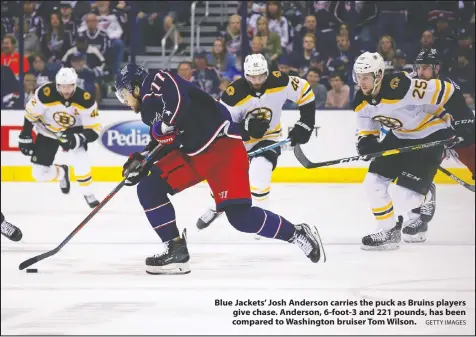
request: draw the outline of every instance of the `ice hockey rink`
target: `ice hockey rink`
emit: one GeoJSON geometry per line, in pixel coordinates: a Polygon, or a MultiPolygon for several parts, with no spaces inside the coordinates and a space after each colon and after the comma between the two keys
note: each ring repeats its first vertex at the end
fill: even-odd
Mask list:
{"type": "MultiPolygon", "coordinates": [[[[211,202],[206,185],[200,185],[172,198],[175,206],[178,226],[187,228],[192,271],[189,275],[167,276],[154,276],[144,273],[144,261],[147,256],[161,252],[162,248],[158,237],[150,227],[136,198],[135,188],[124,188],[56,255],[34,265],[40,272],[36,274],[28,274],[18,269],[19,262],[54,248],[91,212],[73,182],[70,195],[63,196],[55,183],[1,183],[1,208],[7,219],[22,229],[24,237],[18,244],[1,237],[1,334],[14,334],[282,334],[475,334],[475,195],[458,185],[437,185],[437,212],[430,226],[427,242],[422,244],[401,244],[399,251],[369,252],[360,250],[360,238],[374,230],[375,224],[360,184],[274,184],[272,190],[273,208],[294,223],[306,222],[317,225],[324,242],[328,260],[325,264],[312,264],[296,246],[272,240],[254,240],[252,235],[237,232],[223,218],[202,232],[195,230],[195,221],[211,202]],[[427,325],[424,320],[449,318],[411,316],[418,324],[414,326],[348,326],[278,325],[249,327],[232,324],[234,307],[215,306],[215,299],[232,300],[289,299],[302,300],[431,300],[466,301],[466,316],[450,318],[465,320],[465,325],[427,325]]],[[[116,183],[96,183],[94,187],[101,200],[115,187],[116,183]]],[[[264,315],[253,319],[270,319],[264,315]]],[[[406,306],[406,310],[419,308],[406,306]]]]}

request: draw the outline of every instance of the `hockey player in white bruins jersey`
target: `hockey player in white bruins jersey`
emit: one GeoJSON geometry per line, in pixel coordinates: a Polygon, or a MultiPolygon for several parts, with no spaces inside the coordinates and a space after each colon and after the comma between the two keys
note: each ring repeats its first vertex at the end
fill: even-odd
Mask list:
{"type": "MultiPolygon", "coordinates": [[[[281,124],[282,106],[288,98],[299,106],[300,118],[289,133],[292,145],[308,143],[314,127],[315,119],[315,99],[314,94],[308,82],[304,79],[277,71],[269,72],[267,62],[262,54],[253,54],[246,57],[244,64],[245,77],[237,80],[230,84],[221,97],[220,101],[230,111],[233,121],[240,124],[241,134],[247,151],[251,152],[279,141],[282,135],[281,124]]],[[[253,204],[269,210],[269,198],[272,172],[276,167],[281,151],[279,147],[256,156],[251,159],[249,172],[253,204]]],[[[214,209],[210,209],[197,220],[197,226],[200,230],[206,227],[220,215],[214,209]]]]}
{"type": "Polygon", "coordinates": [[[19,148],[24,155],[31,156],[32,168],[32,175],[38,181],[59,181],[62,193],[68,194],[70,190],[70,175],[68,165],[53,165],[54,160],[59,147],[69,152],[69,156],[75,170],[75,175],[83,195],[89,206],[93,208],[99,204],[91,189],[92,178],[91,173],[91,167],[87,155],[87,144],[94,141],[99,137],[100,127],[97,104],[88,92],[76,86],[77,74],[73,68],[61,68],[57,74],[54,82],[44,84],[37,89],[34,95],[26,105],[24,125],[19,137],[19,148]],[[34,126],[37,133],[36,141],[33,143],[32,134],[34,126]]]}
{"type": "MultiPolygon", "coordinates": [[[[456,89],[452,83],[436,80],[428,81],[410,78],[406,73],[401,73],[384,75],[385,63],[378,53],[367,52],[358,57],[354,65],[354,81],[361,87],[355,97],[353,106],[357,115],[358,133],[357,149],[360,155],[396,148],[452,138],[458,136],[465,139],[464,144],[474,142],[474,120],[467,120],[467,116],[463,110],[464,102],[461,95],[455,94],[456,89]],[[382,125],[390,129],[383,141],[379,142],[380,129],[382,125]],[[453,119],[454,128],[450,127],[453,119]],[[442,114],[446,110],[450,113],[442,114]]],[[[394,197],[400,213],[407,213],[406,223],[413,221],[421,215],[411,211],[421,206],[427,196],[438,166],[442,160],[444,147],[434,147],[428,149],[384,157],[379,157],[371,162],[364,183],[371,205],[372,211],[379,225],[379,231],[362,239],[363,249],[397,249],[400,241],[403,217],[396,219],[393,202],[388,192],[388,188],[391,182],[396,180],[396,187],[394,197]]]]}

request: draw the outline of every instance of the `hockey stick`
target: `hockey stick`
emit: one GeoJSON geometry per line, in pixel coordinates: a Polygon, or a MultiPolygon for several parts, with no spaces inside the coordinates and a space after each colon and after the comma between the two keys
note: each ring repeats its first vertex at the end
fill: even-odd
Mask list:
{"type": "Polygon", "coordinates": [[[475,185],[472,185],[467,183],[460,179],[444,168],[440,166],[438,166],[438,169],[452,179],[462,186],[473,192],[475,192],[475,185]]]}
{"type": "MultiPolygon", "coordinates": [[[[122,188],[125,184],[127,177],[129,173],[127,172],[126,178],[110,192],[108,196],[78,225],[63,241],[59,246],[52,250],[34,257],[28,259],[23,262],[19,265],[19,269],[22,270],[40,261],[56,254],[88,223],[122,188]]],[[[160,143],[150,152],[142,162],[137,164],[134,168],[135,169],[139,167],[144,167],[158,151],[163,147],[160,143]]]]}
{"type": "Polygon", "coordinates": [[[313,163],[306,157],[298,143],[294,148],[294,153],[297,159],[305,168],[309,169],[322,167],[362,160],[368,160],[374,158],[392,155],[419,150],[449,144],[454,145],[459,143],[463,141],[463,138],[459,137],[455,138],[437,141],[394,149],[378,152],[366,155],[361,155],[350,157],[333,160],[322,162],[313,163]]]}
{"type": "Polygon", "coordinates": [[[249,153],[248,152],[248,157],[250,157],[250,158],[267,151],[281,146],[282,145],[289,143],[291,141],[288,137],[288,139],[282,140],[280,141],[265,147],[263,147],[249,153]]]}

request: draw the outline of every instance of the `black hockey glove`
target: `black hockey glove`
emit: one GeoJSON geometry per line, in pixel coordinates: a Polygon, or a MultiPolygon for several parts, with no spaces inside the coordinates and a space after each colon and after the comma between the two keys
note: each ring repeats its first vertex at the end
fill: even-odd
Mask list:
{"type": "Polygon", "coordinates": [[[259,119],[251,117],[249,117],[242,122],[242,127],[243,129],[250,137],[258,139],[263,137],[268,129],[270,124],[270,121],[263,119],[259,119]]]}
{"type": "Polygon", "coordinates": [[[467,146],[475,143],[475,119],[474,118],[470,119],[458,120],[454,121],[453,125],[455,132],[458,137],[463,137],[464,141],[456,145],[455,148],[465,147],[467,146]]]}
{"type": "Polygon", "coordinates": [[[79,133],[65,132],[60,136],[59,140],[61,145],[63,149],[68,150],[75,150],[82,146],[85,146],[87,143],[86,137],[83,133],[79,133]]]}
{"type": "Polygon", "coordinates": [[[294,126],[292,130],[289,133],[289,137],[291,140],[291,146],[295,146],[297,144],[304,144],[308,142],[312,134],[312,133],[314,126],[311,126],[307,124],[302,121],[298,121],[294,126]]]}
{"type": "MultiPolygon", "coordinates": [[[[373,153],[383,151],[383,149],[382,145],[378,142],[378,137],[370,135],[371,136],[360,137],[358,138],[357,145],[357,150],[358,154],[362,156],[373,153]]],[[[369,160],[371,159],[366,159],[369,160]]]]}
{"type": "Polygon", "coordinates": [[[18,142],[19,144],[19,148],[22,154],[28,156],[32,156],[34,151],[34,145],[31,133],[27,133],[23,131],[22,131],[19,136],[18,142]]]}

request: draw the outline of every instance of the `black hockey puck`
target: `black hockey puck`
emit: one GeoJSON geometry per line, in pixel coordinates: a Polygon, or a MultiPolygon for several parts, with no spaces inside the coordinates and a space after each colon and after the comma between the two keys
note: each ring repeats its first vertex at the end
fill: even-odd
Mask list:
{"type": "Polygon", "coordinates": [[[26,269],[26,272],[29,273],[38,273],[38,269],[26,269]]]}

